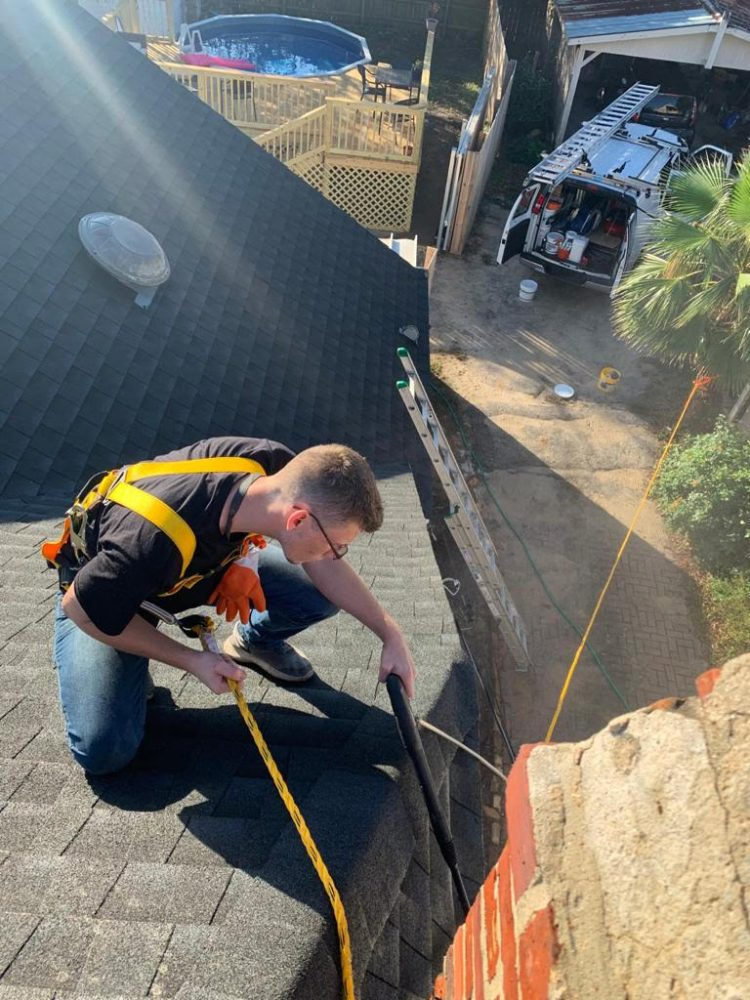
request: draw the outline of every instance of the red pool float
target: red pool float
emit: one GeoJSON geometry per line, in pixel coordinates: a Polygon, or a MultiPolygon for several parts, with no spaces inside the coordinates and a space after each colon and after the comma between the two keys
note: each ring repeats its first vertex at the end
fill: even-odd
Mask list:
{"type": "Polygon", "coordinates": [[[239,59],[222,58],[204,53],[182,53],[181,56],[182,61],[189,64],[202,67],[219,67],[249,71],[256,71],[256,65],[250,61],[239,59]]]}

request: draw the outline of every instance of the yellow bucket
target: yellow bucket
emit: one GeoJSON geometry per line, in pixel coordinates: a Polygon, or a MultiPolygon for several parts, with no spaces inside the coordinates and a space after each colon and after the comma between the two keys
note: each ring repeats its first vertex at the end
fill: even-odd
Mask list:
{"type": "Polygon", "coordinates": [[[600,371],[598,385],[600,390],[607,392],[611,391],[618,383],[621,378],[621,372],[610,366],[606,366],[600,371]]]}

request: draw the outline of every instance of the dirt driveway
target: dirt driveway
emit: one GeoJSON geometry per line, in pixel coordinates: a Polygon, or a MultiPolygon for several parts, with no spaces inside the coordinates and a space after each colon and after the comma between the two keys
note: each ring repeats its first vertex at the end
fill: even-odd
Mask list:
{"type": "MultiPolygon", "coordinates": [[[[679,408],[682,379],[676,387],[674,374],[637,355],[611,335],[608,297],[539,277],[539,290],[532,304],[518,300],[519,280],[531,276],[516,260],[500,269],[494,261],[506,213],[492,204],[478,222],[471,247],[462,260],[443,255],[438,262],[431,303],[433,370],[438,380],[456,395],[463,423],[497,500],[524,540],[554,600],[580,629],[584,627],[660,450],[653,417],[669,424],[679,408]],[[598,387],[598,373],[607,364],[621,370],[622,380],[613,392],[604,394],[598,387]],[[550,389],[557,382],[568,382],[578,393],[574,402],[560,403],[550,389]]],[[[706,668],[706,647],[698,631],[693,584],[676,560],[655,507],[649,503],[616,576],[590,641],[617,689],[631,707],[643,706],[665,696],[691,693],[693,677],[706,668]]],[[[513,744],[543,739],[565,674],[579,639],[554,607],[523,550],[480,485],[474,490],[500,553],[500,567],[529,632],[533,668],[518,673],[497,641],[493,652],[472,648],[475,656],[491,657],[501,676],[501,690],[513,744]]],[[[626,709],[590,655],[585,653],[554,737],[559,740],[581,739],[626,709]]]]}

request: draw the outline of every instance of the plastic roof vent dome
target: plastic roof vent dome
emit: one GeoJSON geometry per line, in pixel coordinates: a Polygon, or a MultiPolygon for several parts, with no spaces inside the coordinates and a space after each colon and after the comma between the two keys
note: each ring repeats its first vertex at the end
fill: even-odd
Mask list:
{"type": "Polygon", "coordinates": [[[164,283],[170,276],[170,267],[165,253],[158,241],[147,229],[130,219],[113,213],[99,212],[86,215],[80,220],[78,229],[81,242],[88,253],[103,269],[136,292],[136,304],[145,308],[152,300],[157,287],[164,283]]]}

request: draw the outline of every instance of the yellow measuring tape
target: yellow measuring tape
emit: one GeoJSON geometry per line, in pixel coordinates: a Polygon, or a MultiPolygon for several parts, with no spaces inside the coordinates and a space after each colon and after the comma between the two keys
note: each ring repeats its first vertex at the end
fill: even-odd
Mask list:
{"type": "Polygon", "coordinates": [[[672,431],[649,480],[618,551],[607,579],[600,593],[581,641],[574,655],[563,684],[554,713],[545,737],[545,742],[550,742],[558,721],[574,674],[616,570],[669,451],[690,405],[699,389],[703,388],[712,380],[704,376],[699,376],[695,380],[672,431]]]}
{"type": "Polygon", "coordinates": [[[227,683],[234,696],[241,714],[279,794],[299,834],[301,840],[331,903],[338,931],[344,1000],[355,1000],[352,965],[352,954],[347,920],[342,901],[332,878],[315,844],[309,829],[287,785],[276,764],[238,683],[227,677],[227,683]]]}

